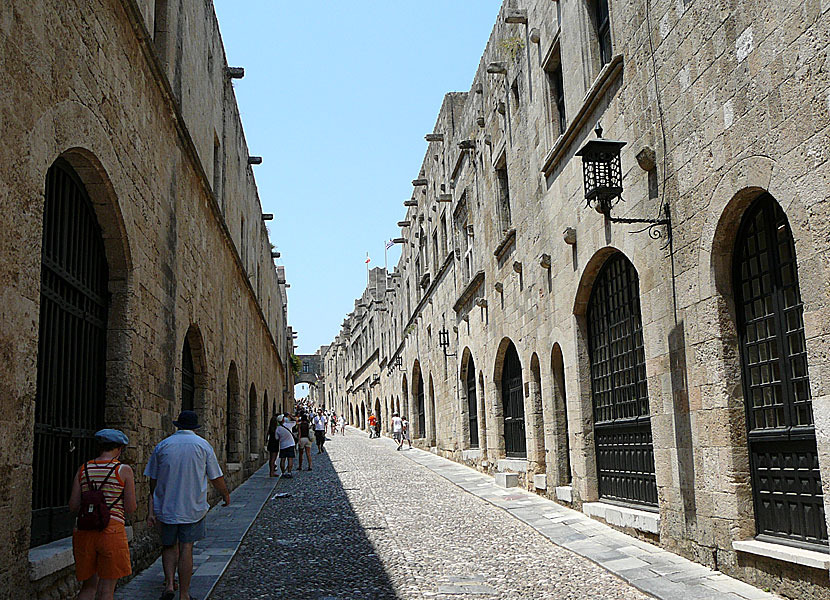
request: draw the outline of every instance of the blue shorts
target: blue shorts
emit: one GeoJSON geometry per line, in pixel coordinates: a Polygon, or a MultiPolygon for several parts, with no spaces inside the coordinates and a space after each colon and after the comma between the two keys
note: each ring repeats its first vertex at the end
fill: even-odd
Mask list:
{"type": "Polygon", "coordinates": [[[161,541],[163,546],[174,546],[177,542],[190,543],[198,541],[204,538],[206,534],[205,521],[204,518],[199,521],[194,523],[180,524],[166,524],[159,521],[160,527],[161,541]]]}

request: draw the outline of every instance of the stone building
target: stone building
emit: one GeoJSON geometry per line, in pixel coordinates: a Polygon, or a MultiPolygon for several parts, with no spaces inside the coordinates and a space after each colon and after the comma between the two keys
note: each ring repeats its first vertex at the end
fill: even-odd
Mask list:
{"type": "Polygon", "coordinates": [[[146,525],[147,479],[141,474],[155,443],[174,430],[172,421],[182,408],[196,409],[233,488],[264,462],[264,428],[270,414],[283,409],[287,398],[289,345],[285,275],[276,271],[251,164],[260,162],[249,154],[231,81],[241,70],[228,68],[212,2],[189,0],[11,0],[0,5],[0,71],[6,82],[0,95],[0,201],[7,233],[0,242],[0,346],[4,358],[0,372],[0,506],[5,516],[0,527],[0,598],[69,598],[75,585],[69,541],[73,520],[66,505],[74,469],[94,451],[93,433],[103,425],[123,429],[132,440],[124,458],[136,467],[139,508],[131,523],[134,567],[145,565],[160,549],[146,525]]]}
{"type": "Polygon", "coordinates": [[[520,484],[723,572],[793,598],[828,598],[827,508],[830,497],[830,339],[828,139],[830,83],[826,70],[830,3],[817,1],[571,0],[519,0],[504,3],[468,92],[446,94],[401,222],[403,253],[392,274],[379,270],[323,357],[328,401],[360,427],[374,410],[386,425],[393,409],[409,416],[419,446],[493,473],[518,473],[520,484]],[[586,202],[595,182],[584,177],[582,153],[599,121],[606,141],[600,167],[612,169],[618,151],[622,187],[586,202]]]}

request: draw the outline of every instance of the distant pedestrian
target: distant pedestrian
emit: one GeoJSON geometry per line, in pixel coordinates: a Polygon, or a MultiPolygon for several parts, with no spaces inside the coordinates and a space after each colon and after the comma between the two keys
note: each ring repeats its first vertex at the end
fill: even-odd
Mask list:
{"type": "Polygon", "coordinates": [[[230,504],[230,495],[213,449],[207,441],[194,432],[201,427],[196,412],[186,410],[181,412],[177,420],[173,423],[179,430],[157,444],[143,473],[150,478],[150,494],[148,504],[148,522],[149,526],[159,525],[162,545],[162,561],[165,579],[165,589],[161,600],[172,600],[175,595],[174,589],[175,575],[178,570],[180,600],[191,600],[189,592],[193,568],[193,544],[205,537],[205,517],[210,507],[207,498],[207,486],[208,482],[222,495],[224,507],[230,504]]]}
{"type": "Polygon", "coordinates": [[[285,478],[292,478],[291,472],[293,468],[293,462],[295,454],[295,440],[293,434],[285,425],[285,419],[284,415],[277,415],[278,425],[276,432],[279,442],[280,471],[285,478]]]}
{"type": "Polygon", "coordinates": [[[308,465],[307,470],[310,471],[312,470],[311,448],[312,444],[310,437],[310,424],[306,414],[303,413],[297,426],[298,427],[299,441],[298,445],[299,455],[299,466],[298,470],[302,472],[303,460],[303,456],[306,455],[308,465]]]}
{"type": "Polygon", "coordinates": [[[376,429],[377,419],[374,414],[370,414],[368,419],[369,429],[369,437],[371,438],[376,437],[376,429]]]}
{"type": "Polygon", "coordinates": [[[331,433],[333,437],[336,433],[337,423],[337,419],[336,414],[332,411],[330,418],[330,423],[331,433]]]}
{"type": "MultiPolygon", "coordinates": [[[[402,419],[402,429],[403,439],[407,441],[411,450],[412,444],[411,439],[409,423],[405,416],[402,419]]],[[[402,442],[401,445],[402,447],[402,442]]]]}
{"type": "Polygon", "coordinates": [[[313,420],[313,427],[318,449],[318,454],[324,452],[324,445],[327,421],[322,409],[318,409],[318,413],[313,420]]]}
{"type": "Polygon", "coordinates": [[[270,421],[266,439],[267,441],[267,449],[269,453],[269,476],[273,477],[277,476],[276,469],[276,463],[279,452],[279,438],[277,437],[276,430],[279,424],[276,416],[273,416],[270,421]]]}
{"type": "Polygon", "coordinates": [[[345,416],[341,413],[338,423],[340,425],[341,435],[345,436],[345,431],[346,423],[345,416]]]}
{"type": "Polygon", "coordinates": [[[72,537],[76,576],[82,584],[78,600],[112,600],[118,579],[132,573],[129,548],[125,527],[125,513],[134,513],[137,507],[133,472],[130,466],[118,462],[128,442],[128,438],[122,431],[111,429],[102,429],[95,434],[99,452],[98,458],[85,463],[79,468],[73,481],[69,505],[70,511],[79,513],[77,525],[72,537]]]}
{"type": "Polygon", "coordinates": [[[393,439],[397,442],[397,450],[401,450],[403,443],[403,421],[397,412],[394,412],[391,422],[393,439]]]}

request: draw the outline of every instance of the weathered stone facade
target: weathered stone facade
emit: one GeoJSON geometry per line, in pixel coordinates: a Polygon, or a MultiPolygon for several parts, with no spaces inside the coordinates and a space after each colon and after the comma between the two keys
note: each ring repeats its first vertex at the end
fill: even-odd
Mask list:
{"type": "MultiPolygon", "coordinates": [[[[47,173],[58,161],[88,196],[106,256],[109,297],[105,318],[106,340],[102,425],[121,428],[131,439],[125,459],[136,467],[139,510],[132,518],[134,567],[141,567],[158,549],[156,537],[145,527],[148,481],[141,473],[155,444],[171,431],[186,392],[204,423],[203,434],[214,446],[231,488],[264,462],[264,435],[267,419],[291,398],[285,279],[275,268],[235,96],[212,3],[181,0],[10,1],[0,7],[0,71],[7,83],[0,94],[0,122],[4,140],[0,153],[0,195],[7,233],[0,242],[0,345],[4,359],[0,379],[0,482],[0,507],[5,515],[0,532],[0,598],[70,598],[75,582],[65,538],[35,549],[29,562],[33,479],[43,478],[44,465],[32,464],[37,409],[42,245],[47,173]],[[192,374],[185,366],[185,346],[192,358],[192,374]]],[[[77,400],[67,391],[64,401],[70,407],[77,400]]]]}
{"type": "Polygon", "coordinates": [[[492,472],[520,472],[520,483],[726,573],[793,598],[827,598],[826,522],[814,507],[830,507],[830,433],[828,225],[827,135],[830,122],[830,82],[826,73],[829,2],[811,1],[760,2],[668,0],[609,1],[607,28],[601,0],[522,0],[505,2],[468,92],[446,95],[401,225],[403,254],[392,274],[375,269],[371,283],[324,356],[327,402],[362,427],[367,413],[377,409],[385,424],[395,408],[408,415],[419,445],[492,472]],[[611,452],[653,452],[653,472],[642,480],[655,497],[619,503],[604,489],[598,461],[610,459],[596,421],[604,400],[627,389],[642,403],[628,421],[641,440],[618,443],[611,452]],[[671,213],[670,245],[667,225],[621,224],[586,206],[582,159],[574,154],[591,138],[598,121],[606,139],[627,141],[621,152],[624,201],[613,206],[610,217],[661,220],[671,213]],[[775,216],[774,238],[782,279],[768,298],[792,298],[791,312],[771,313],[789,374],[777,371],[781,354],[759,359],[754,318],[768,309],[749,302],[762,282],[735,285],[765,266],[769,254],[750,260],[761,245],[746,214],[775,216]],[[812,474],[814,504],[795,528],[811,520],[816,543],[800,544],[762,533],[759,506],[792,494],[775,461],[801,461],[812,474]],[[813,405],[792,418],[770,413],[779,396],[748,400],[782,376],[800,394],[790,407],[813,405]],[[792,437],[776,446],[747,434],[748,414],[757,425],[764,409],[773,423],[760,433],[792,437]],[[519,394],[525,445],[517,452],[514,443],[513,391],[519,394]],[[794,247],[798,287],[789,289],[783,264],[794,247]],[[629,316],[608,328],[609,341],[598,336],[615,312],[629,316]],[[781,487],[761,499],[758,484],[781,487]],[[757,360],[775,360],[774,373],[766,372],[757,360]],[[612,310],[612,298],[630,294],[612,310]],[[604,362],[609,355],[628,357],[604,362]]]}

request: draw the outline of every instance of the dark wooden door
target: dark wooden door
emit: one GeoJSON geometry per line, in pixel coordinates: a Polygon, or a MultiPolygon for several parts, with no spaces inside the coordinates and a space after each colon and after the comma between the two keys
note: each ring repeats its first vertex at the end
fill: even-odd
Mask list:
{"type": "Polygon", "coordinates": [[[522,378],[520,361],[514,345],[510,344],[505,355],[502,376],[502,395],[504,422],[505,452],[507,457],[526,457],[526,448],[524,408],[522,389],[522,378]]]}
{"type": "Polygon", "coordinates": [[[475,369],[474,364],[472,359],[470,359],[467,366],[466,385],[469,423],[470,439],[470,448],[479,448],[478,424],[476,386],[475,369]]]}

